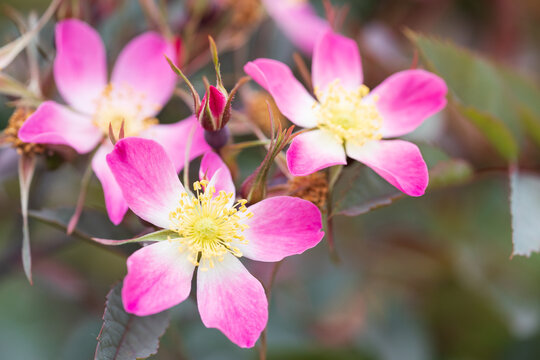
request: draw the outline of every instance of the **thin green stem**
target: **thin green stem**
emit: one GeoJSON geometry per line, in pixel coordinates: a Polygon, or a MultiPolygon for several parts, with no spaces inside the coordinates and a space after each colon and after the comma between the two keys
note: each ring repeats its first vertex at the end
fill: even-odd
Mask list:
{"type": "Polygon", "coordinates": [[[248,141],[237,143],[232,144],[227,146],[228,149],[235,150],[239,150],[257,146],[262,146],[270,144],[270,140],[251,140],[253,141],[248,141]]]}

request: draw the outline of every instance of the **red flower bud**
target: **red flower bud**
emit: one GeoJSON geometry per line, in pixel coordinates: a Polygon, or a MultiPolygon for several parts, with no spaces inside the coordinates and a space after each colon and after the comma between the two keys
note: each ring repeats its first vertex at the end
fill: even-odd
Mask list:
{"type": "Polygon", "coordinates": [[[203,98],[197,115],[200,123],[203,128],[209,131],[216,131],[222,129],[229,120],[230,118],[230,107],[227,107],[228,96],[214,86],[210,85],[207,92],[203,98]]]}

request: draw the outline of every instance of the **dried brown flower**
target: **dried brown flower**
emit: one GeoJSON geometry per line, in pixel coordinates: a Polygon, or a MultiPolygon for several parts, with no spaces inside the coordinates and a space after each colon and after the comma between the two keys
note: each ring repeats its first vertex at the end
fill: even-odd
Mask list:
{"type": "Polygon", "coordinates": [[[19,130],[28,117],[34,112],[27,108],[20,107],[16,108],[9,120],[6,129],[4,130],[0,141],[5,143],[9,143],[16,149],[19,154],[42,154],[45,150],[45,146],[41,144],[29,143],[24,142],[18,138],[18,134],[19,130]]]}
{"type": "Polygon", "coordinates": [[[227,7],[230,11],[232,15],[231,19],[231,23],[232,27],[236,28],[241,29],[252,26],[258,22],[262,17],[263,11],[262,5],[260,0],[222,0],[223,5],[227,7]]]}
{"type": "Polygon", "coordinates": [[[325,206],[328,193],[328,180],[326,172],[317,172],[307,176],[299,177],[295,177],[288,181],[289,194],[292,196],[298,197],[309,201],[316,205],[319,209],[323,210],[325,206]]]}

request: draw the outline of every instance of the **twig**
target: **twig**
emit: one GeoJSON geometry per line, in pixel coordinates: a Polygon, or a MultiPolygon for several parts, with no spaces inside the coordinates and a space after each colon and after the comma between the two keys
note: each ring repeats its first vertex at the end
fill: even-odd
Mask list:
{"type": "Polygon", "coordinates": [[[81,183],[80,191],[76,206],[75,211],[70,220],[67,227],[67,234],[71,235],[76,227],[81,216],[85,201],[89,183],[93,173],[92,166],[92,157],[91,157],[82,178],[81,183]]]}
{"type": "MultiPolygon", "coordinates": [[[[267,299],[268,303],[268,307],[270,306],[271,296],[271,291],[273,286],[279,269],[284,260],[275,263],[272,270],[270,281],[266,290],[267,299]]],[[[260,338],[259,357],[260,360],[266,360],[267,356],[267,328],[265,328],[261,334],[260,338]]]]}

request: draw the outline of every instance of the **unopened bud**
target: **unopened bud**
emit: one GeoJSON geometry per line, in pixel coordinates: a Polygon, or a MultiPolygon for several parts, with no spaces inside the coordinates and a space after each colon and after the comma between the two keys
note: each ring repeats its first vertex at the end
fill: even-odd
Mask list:
{"type": "Polygon", "coordinates": [[[228,99],[226,95],[216,87],[210,85],[201,102],[198,114],[198,118],[201,125],[206,131],[216,131],[221,130],[230,119],[230,107],[227,107],[227,101],[228,99]]]}

